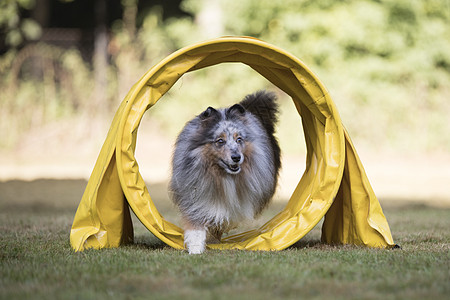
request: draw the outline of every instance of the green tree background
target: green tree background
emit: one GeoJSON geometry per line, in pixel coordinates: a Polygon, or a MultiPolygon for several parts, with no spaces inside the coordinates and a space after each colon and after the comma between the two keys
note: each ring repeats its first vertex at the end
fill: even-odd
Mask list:
{"type": "MultiPolygon", "coordinates": [[[[225,35],[250,36],[261,39],[282,48],[300,58],[324,83],[336,103],[344,123],[353,139],[375,150],[386,149],[402,152],[450,152],[450,0],[319,0],[243,0],[237,1],[215,0],[183,0],[180,5],[186,16],[164,18],[164,7],[155,5],[149,10],[139,12],[136,0],[122,0],[123,16],[108,27],[108,65],[101,70],[106,84],[99,97],[95,66],[85,61],[77,48],[65,49],[39,42],[41,28],[34,20],[21,17],[21,11],[33,9],[36,4],[33,0],[11,0],[0,3],[0,23],[9,49],[0,56],[0,149],[12,151],[30,131],[61,123],[77,124],[84,123],[88,129],[93,117],[100,122],[109,123],[118,105],[131,86],[152,66],[171,53],[193,43],[225,35]],[[23,44],[25,40],[37,42],[23,44]],[[36,76],[36,68],[42,71],[36,76]]],[[[158,128],[171,132],[178,131],[187,118],[196,114],[212,102],[221,106],[239,100],[242,96],[257,89],[274,87],[245,66],[225,66],[221,65],[186,75],[169,93],[168,98],[183,97],[183,102],[162,104],[152,113],[152,121],[158,128]]]]}

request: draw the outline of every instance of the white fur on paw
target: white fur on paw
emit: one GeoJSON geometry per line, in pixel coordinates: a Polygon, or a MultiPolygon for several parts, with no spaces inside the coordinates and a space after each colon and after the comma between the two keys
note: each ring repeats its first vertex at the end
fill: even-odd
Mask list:
{"type": "Polygon", "coordinates": [[[204,252],[206,247],[205,241],[206,239],[206,230],[186,230],[184,233],[184,242],[185,246],[190,254],[200,254],[204,252]]]}

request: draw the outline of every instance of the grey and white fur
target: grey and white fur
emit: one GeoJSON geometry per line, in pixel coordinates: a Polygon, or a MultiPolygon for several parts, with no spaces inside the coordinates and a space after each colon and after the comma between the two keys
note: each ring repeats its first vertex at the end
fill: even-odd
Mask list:
{"type": "Polygon", "coordinates": [[[255,218],[268,205],[275,191],[280,167],[280,148],[274,134],[278,111],[275,94],[264,91],[260,91],[245,97],[240,103],[227,108],[217,109],[210,107],[187,123],[177,138],[173,155],[170,188],[172,199],[182,213],[185,246],[191,255],[205,252],[207,234],[220,241],[222,235],[242,221],[255,218]]]}

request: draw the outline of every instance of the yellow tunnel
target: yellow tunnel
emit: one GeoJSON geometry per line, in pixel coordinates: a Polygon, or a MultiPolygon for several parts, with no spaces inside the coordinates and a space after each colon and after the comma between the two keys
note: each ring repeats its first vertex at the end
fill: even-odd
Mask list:
{"type": "Polygon", "coordinates": [[[131,89],[119,107],[77,210],[70,234],[71,245],[77,251],[92,248],[116,247],[133,239],[133,231],[128,205],[140,220],[155,236],[174,248],[183,249],[183,230],[169,222],[159,213],[151,199],[134,156],[138,128],[144,113],[154,105],[174,84],[183,74],[221,63],[234,62],[246,64],[286,93],[291,97],[301,117],[307,149],[307,158],[305,171],[285,208],[260,228],[227,237],[219,244],[209,244],[208,248],[221,249],[271,250],[281,250],[295,243],[305,235],[325,216],[322,231],[322,242],[332,244],[352,244],[372,247],[391,248],[394,244],[388,224],[348,134],[344,128],[336,108],[329,94],[318,78],[297,58],[281,49],[256,39],[244,37],[225,37],[196,44],[177,51],[149,70],[131,89]]]}

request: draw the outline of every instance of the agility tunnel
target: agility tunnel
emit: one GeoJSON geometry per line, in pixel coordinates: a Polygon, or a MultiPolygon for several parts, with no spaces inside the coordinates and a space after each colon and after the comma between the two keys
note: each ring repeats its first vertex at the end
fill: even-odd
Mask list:
{"type": "Polygon", "coordinates": [[[134,155],[139,125],[143,116],[174,84],[183,74],[222,63],[242,63],[250,67],[290,96],[301,118],[307,150],[305,170],[285,208],[260,228],[227,237],[218,244],[209,244],[207,248],[218,249],[272,250],[282,250],[300,240],[324,217],[322,228],[322,242],[329,244],[350,244],[390,249],[394,244],[388,224],[349,136],[342,123],[337,110],[328,92],[320,81],[299,59],[279,48],[259,40],[243,37],[225,37],[196,44],[182,49],[172,54],[151,69],[132,87],[117,111],[76,213],[70,235],[70,243],[75,251],[93,248],[115,247],[133,241],[133,230],[129,207],[147,229],[168,245],[183,250],[183,229],[165,220],[155,207],[139,170],[139,166],[134,155]]]}

